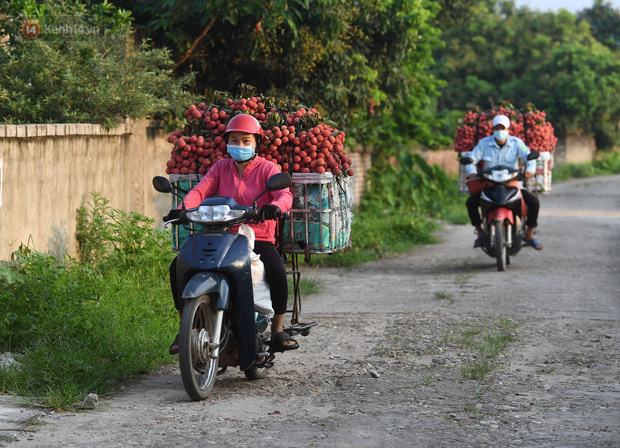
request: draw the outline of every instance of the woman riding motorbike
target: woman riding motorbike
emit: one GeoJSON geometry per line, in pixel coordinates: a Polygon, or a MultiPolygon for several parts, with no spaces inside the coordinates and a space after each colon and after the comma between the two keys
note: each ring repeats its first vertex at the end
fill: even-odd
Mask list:
{"type": "MultiPolygon", "coordinates": [[[[252,205],[255,198],[263,192],[267,179],[280,171],[277,165],[257,155],[264,136],[260,123],[252,116],[247,114],[238,114],[229,121],[224,136],[230,158],[225,158],[215,163],[200,182],[187,194],[178,210],[196,207],[206,198],[214,196],[225,196],[233,198],[240,205],[252,205]]],[[[288,294],[288,284],[286,272],[281,258],[275,247],[275,239],[276,219],[292,207],[292,195],[289,188],[262,195],[257,202],[260,212],[260,222],[256,224],[249,224],[255,232],[255,243],[254,252],[259,255],[264,264],[266,281],[269,285],[274,314],[271,325],[271,350],[282,351],[296,349],[300,346],[289,334],[283,331],[284,315],[286,311],[288,294]]],[[[184,287],[188,280],[177,268],[176,257],[170,267],[170,278],[172,294],[180,317],[184,305],[180,299],[184,287]]],[[[176,337],[170,348],[170,354],[178,353],[178,341],[176,337]]]]}

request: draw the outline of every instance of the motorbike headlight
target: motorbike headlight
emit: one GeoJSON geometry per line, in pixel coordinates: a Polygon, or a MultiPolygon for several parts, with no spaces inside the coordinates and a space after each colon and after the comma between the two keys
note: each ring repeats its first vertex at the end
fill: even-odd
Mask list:
{"type": "Polygon", "coordinates": [[[225,222],[233,220],[242,216],[246,212],[243,210],[233,210],[227,205],[203,206],[198,207],[196,210],[187,212],[188,219],[194,222],[200,223],[221,222],[225,222]]]}
{"type": "Polygon", "coordinates": [[[504,182],[509,180],[515,177],[515,173],[510,173],[506,170],[493,170],[492,173],[492,179],[498,182],[504,182]]]}

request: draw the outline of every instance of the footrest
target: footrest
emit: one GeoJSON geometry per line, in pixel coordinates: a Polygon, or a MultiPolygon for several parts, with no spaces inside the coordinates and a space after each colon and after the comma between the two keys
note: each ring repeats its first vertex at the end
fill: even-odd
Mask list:
{"type": "Polygon", "coordinates": [[[263,362],[257,364],[256,367],[259,368],[270,368],[274,365],[273,361],[275,358],[275,354],[274,354],[270,352],[265,352],[267,353],[262,353],[260,354],[265,356],[263,362]]]}
{"type": "Polygon", "coordinates": [[[292,336],[297,334],[301,334],[303,336],[307,336],[309,333],[311,328],[318,325],[318,322],[314,322],[306,323],[299,323],[293,326],[288,327],[283,329],[284,331],[292,336]]]}

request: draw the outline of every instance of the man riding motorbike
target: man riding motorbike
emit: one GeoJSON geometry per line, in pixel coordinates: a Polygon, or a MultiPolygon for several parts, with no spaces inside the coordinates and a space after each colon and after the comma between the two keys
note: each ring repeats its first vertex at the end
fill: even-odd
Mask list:
{"type": "MultiPolygon", "coordinates": [[[[496,115],[492,121],[493,135],[480,140],[468,156],[473,159],[473,163],[466,165],[466,180],[471,180],[477,177],[476,168],[481,160],[487,168],[500,165],[516,167],[519,159],[526,164],[525,176],[529,178],[534,176],[536,168],[536,160],[526,160],[530,150],[520,138],[509,135],[510,119],[504,115],[496,115]]],[[[527,190],[521,190],[523,199],[527,207],[526,231],[524,237],[524,242],[538,250],[542,250],[543,246],[534,236],[534,230],[537,225],[537,220],[540,204],[538,198],[527,190]]],[[[475,248],[483,245],[481,219],[479,211],[480,193],[472,193],[466,203],[471,223],[476,229],[478,237],[474,244],[475,248]]]]}

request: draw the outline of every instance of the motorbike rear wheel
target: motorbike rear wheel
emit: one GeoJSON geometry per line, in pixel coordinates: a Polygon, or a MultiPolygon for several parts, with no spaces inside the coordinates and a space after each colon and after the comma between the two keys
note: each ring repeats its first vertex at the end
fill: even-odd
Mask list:
{"type": "MultiPolygon", "coordinates": [[[[269,367],[250,367],[243,372],[248,380],[258,380],[266,378],[269,372],[269,367]]],[[[268,349],[265,345],[260,335],[257,336],[262,340],[259,343],[259,353],[268,353],[268,349]]],[[[267,357],[259,357],[257,360],[258,363],[265,362],[267,357]]]]}
{"type": "Polygon", "coordinates": [[[215,332],[216,321],[207,296],[202,296],[187,302],[184,306],[181,321],[179,337],[179,364],[184,388],[192,400],[198,401],[206,399],[213,389],[217,372],[218,360],[211,357],[212,350],[211,346],[215,332]]]}
{"type": "Polygon", "coordinates": [[[503,222],[495,221],[494,224],[494,239],[495,251],[497,266],[498,271],[505,271],[508,257],[508,253],[506,245],[506,241],[504,235],[504,226],[503,222]]]}

